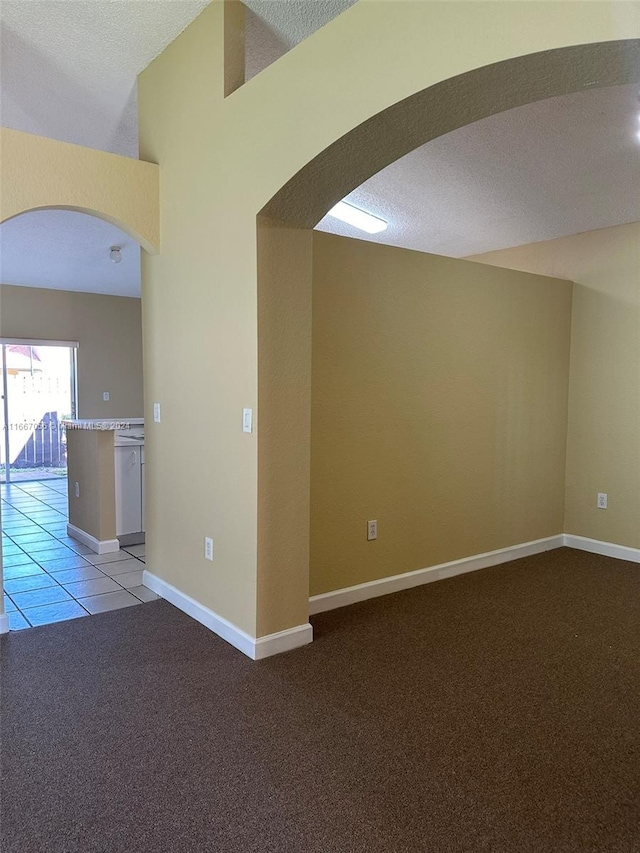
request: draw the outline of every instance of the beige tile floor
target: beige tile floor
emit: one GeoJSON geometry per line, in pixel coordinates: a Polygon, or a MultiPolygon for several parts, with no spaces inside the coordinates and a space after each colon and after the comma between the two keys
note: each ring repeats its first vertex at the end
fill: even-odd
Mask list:
{"type": "Polygon", "coordinates": [[[18,630],[140,604],[156,599],[157,595],[142,584],[142,573],[145,567],[145,545],[135,545],[111,554],[99,555],[67,536],[67,483],[65,478],[0,485],[2,501],[2,534],[5,608],[9,616],[11,630],[18,630]]]}

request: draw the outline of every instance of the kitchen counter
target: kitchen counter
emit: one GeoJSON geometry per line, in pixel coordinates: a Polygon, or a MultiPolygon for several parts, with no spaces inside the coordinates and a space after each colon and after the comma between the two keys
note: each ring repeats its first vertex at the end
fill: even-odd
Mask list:
{"type": "Polygon", "coordinates": [[[144,418],[123,418],[119,419],[65,419],[67,445],[69,514],[68,535],[87,545],[99,554],[117,551],[122,544],[136,544],[144,541],[144,418]]]}

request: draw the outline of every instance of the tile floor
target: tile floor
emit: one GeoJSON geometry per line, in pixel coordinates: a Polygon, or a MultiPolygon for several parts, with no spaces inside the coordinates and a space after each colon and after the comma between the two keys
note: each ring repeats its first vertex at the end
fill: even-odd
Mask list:
{"type": "Polygon", "coordinates": [[[157,595],[141,584],[145,561],[145,545],[137,545],[109,554],[98,555],[82,544],[67,536],[67,480],[61,479],[1,484],[2,510],[2,535],[5,609],[9,616],[11,630],[18,630],[121,608],[156,599],[157,595]]]}

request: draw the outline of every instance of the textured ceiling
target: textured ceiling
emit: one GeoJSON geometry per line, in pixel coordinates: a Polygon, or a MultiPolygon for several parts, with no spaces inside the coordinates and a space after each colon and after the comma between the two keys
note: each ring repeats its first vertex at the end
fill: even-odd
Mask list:
{"type": "Polygon", "coordinates": [[[346,200],[388,221],[387,231],[370,236],[327,216],[317,226],[319,230],[439,254],[460,257],[640,220],[640,144],[637,137],[639,106],[637,86],[618,86],[552,98],[492,116],[435,139],[387,167],[350,194],[346,200]]]}
{"type": "Polygon", "coordinates": [[[245,73],[246,79],[250,79],[297,44],[306,38],[356,2],[356,0],[245,0],[245,5],[249,10],[246,19],[246,58],[245,73]]]}
{"type": "Polygon", "coordinates": [[[208,4],[208,0],[28,0],[1,0],[0,13],[2,27],[0,44],[2,91],[0,119],[4,126],[135,157],[138,152],[137,129],[136,77],[190,22],[208,4]]]}
{"type": "Polygon", "coordinates": [[[2,283],[124,296],[140,296],[140,249],[137,243],[114,226],[94,217],[71,211],[59,210],[42,210],[24,214],[4,223],[1,230],[0,279],[2,283]],[[115,265],[109,258],[109,248],[113,245],[122,246],[122,262],[115,265]]]}
{"type": "MultiPolygon", "coordinates": [[[[354,191],[348,200],[390,221],[385,233],[371,237],[325,217],[319,229],[435,253],[463,256],[640,219],[640,147],[636,139],[637,93],[630,87],[618,87],[556,98],[494,116],[439,138],[396,162],[354,191]]],[[[2,0],[0,123],[9,127],[137,157],[136,75],[209,4],[207,0],[2,0]]],[[[103,222],[69,212],[41,211],[11,221],[0,227],[1,271],[4,282],[133,295],[139,295],[139,252],[129,239],[103,222]],[[108,261],[108,247],[116,241],[125,247],[123,264],[113,265],[108,261]]],[[[351,5],[356,0],[247,0],[247,77],[251,77],[351,5]]]]}
{"type": "MultiPolygon", "coordinates": [[[[0,0],[0,125],[128,156],[138,157],[136,77],[211,1],[203,0],[0,0]]],[[[91,217],[54,211],[42,211],[20,217],[0,227],[0,270],[3,282],[128,295],[140,294],[138,249],[132,246],[118,266],[107,261],[108,246],[114,242],[131,243],[115,229],[91,217]]],[[[247,77],[253,76],[354,2],[347,0],[247,0],[247,77]]]]}
{"type": "MultiPolygon", "coordinates": [[[[136,76],[209,4],[208,0],[3,0],[0,4],[0,74],[2,81],[0,120],[4,126],[134,157],[138,154],[137,127],[136,76]]],[[[247,76],[250,78],[356,1],[354,0],[247,0],[247,76]]]]}

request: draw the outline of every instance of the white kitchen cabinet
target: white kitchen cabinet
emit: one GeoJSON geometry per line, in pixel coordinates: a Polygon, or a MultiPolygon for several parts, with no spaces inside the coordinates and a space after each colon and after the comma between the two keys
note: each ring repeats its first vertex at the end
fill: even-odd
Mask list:
{"type": "Polygon", "coordinates": [[[143,520],[143,491],[141,451],[144,449],[140,446],[117,446],[114,449],[115,459],[116,536],[123,536],[140,532],[144,529],[143,520]]]}
{"type": "Polygon", "coordinates": [[[142,525],[141,529],[143,532],[146,530],[145,521],[145,451],[144,444],[140,447],[141,469],[141,492],[142,502],[141,500],[142,508],[142,525]]]}

